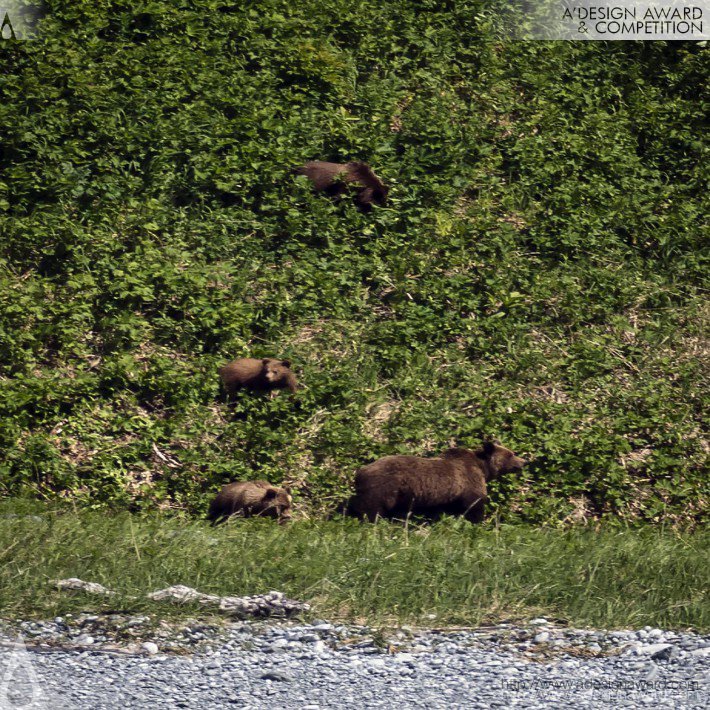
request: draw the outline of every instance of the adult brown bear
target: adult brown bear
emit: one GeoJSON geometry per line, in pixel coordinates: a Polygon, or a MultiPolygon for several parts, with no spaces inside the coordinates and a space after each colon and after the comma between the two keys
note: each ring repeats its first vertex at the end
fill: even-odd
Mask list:
{"type": "Polygon", "coordinates": [[[294,173],[304,175],[310,179],[316,191],[321,191],[330,196],[340,198],[353,186],[357,189],[354,200],[359,209],[364,212],[369,212],[374,204],[382,207],[386,204],[389,188],[385,185],[366,163],[358,161],[343,164],[321,161],[310,161],[301,166],[294,169],[294,173]]]}
{"type": "Polygon", "coordinates": [[[218,369],[219,375],[227,395],[231,396],[243,388],[259,391],[269,391],[286,388],[291,392],[296,392],[297,386],[296,377],[290,369],[290,361],[270,358],[239,358],[218,369]]]}
{"type": "Polygon", "coordinates": [[[212,501],[209,508],[208,517],[214,524],[225,521],[228,517],[235,515],[242,517],[264,517],[277,518],[281,524],[291,519],[291,508],[292,500],[289,490],[274,486],[263,480],[256,481],[236,482],[225,485],[212,501]]]}
{"type": "Polygon", "coordinates": [[[511,451],[495,443],[488,442],[475,451],[458,448],[449,449],[438,458],[426,458],[402,455],[384,457],[359,469],[355,478],[355,494],[348,503],[348,513],[374,521],[377,517],[390,518],[405,518],[410,515],[421,515],[436,518],[443,514],[462,515],[471,522],[482,522],[487,496],[487,483],[503,474],[521,470],[526,462],[511,451]]]}

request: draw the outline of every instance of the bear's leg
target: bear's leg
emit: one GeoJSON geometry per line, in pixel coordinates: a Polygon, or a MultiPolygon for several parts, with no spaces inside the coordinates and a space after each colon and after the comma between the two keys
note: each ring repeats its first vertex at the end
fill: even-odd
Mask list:
{"type": "Polygon", "coordinates": [[[485,500],[478,500],[469,506],[463,516],[470,522],[476,524],[482,522],[484,518],[485,506],[485,500]]]}
{"type": "Polygon", "coordinates": [[[344,512],[349,515],[358,519],[361,521],[366,519],[373,523],[377,515],[377,511],[370,501],[366,500],[356,494],[349,499],[344,512]]]}
{"type": "Polygon", "coordinates": [[[369,522],[375,523],[379,519],[385,519],[389,517],[389,511],[382,505],[375,505],[377,504],[366,507],[366,516],[369,522]]]}
{"type": "Polygon", "coordinates": [[[364,506],[365,514],[369,522],[375,523],[378,518],[382,518],[386,517],[386,511],[383,505],[373,502],[368,502],[368,505],[364,506]]]}

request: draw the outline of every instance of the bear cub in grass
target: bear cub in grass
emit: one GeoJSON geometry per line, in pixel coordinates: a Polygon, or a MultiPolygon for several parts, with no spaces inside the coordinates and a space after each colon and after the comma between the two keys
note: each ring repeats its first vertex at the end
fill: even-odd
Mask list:
{"type": "Polygon", "coordinates": [[[332,197],[341,198],[348,190],[350,185],[355,186],[357,190],[354,200],[358,208],[364,212],[369,212],[374,204],[381,206],[385,206],[389,188],[380,180],[365,162],[349,162],[344,164],[320,161],[310,161],[299,167],[294,169],[294,173],[304,175],[311,180],[316,191],[324,193],[332,197]]]}
{"type": "Polygon", "coordinates": [[[290,520],[292,499],[289,489],[277,487],[264,480],[237,482],[225,485],[210,504],[208,518],[214,524],[224,522],[228,517],[235,515],[242,517],[265,517],[276,518],[282,524],[290,520]]]}
{"type": "Polygon", "coordinates": [[[295,375],[290,369],[290,361],[270,358],[257,359],[253,358],[242,358],[233,361],[219,369],[219,375],[228,396],[232,396],[242,388],[258,391],[271,391],[277,389],[286,389],[295,394],[297,387],[297,381],[295,375]]]}
{"type": "Polygon", "coordinates": [[[355,478],[355,493],[348,503],[348,513],[374,521],[379,516],[385,518],[405,518],[410,514],[436,518],[443,514],[462,515],[472,523],[482,522],[487,495],[487,483],[503,474],[521,470],[526,462],[511,451],[495,443],[488,442],[475,451],[455,447],[444,452],[440,458],[425,458],[403,455],[387,456],[359,469],[355,478]]]}

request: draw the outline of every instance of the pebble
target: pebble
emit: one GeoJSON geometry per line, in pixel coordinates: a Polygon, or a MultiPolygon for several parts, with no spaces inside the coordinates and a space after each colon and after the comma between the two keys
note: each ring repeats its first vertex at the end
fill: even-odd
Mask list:
{"type": "Polygon", "coordinates": [[[277,671],[270,671],[265,673],[261,677],[262,679],[267,680],[283,682],[291,682],[294,678],[289,674],[277,671]]]}
{"type": "Polygon", "coordinates": [[[286,638],[281,638],[283,639],[278,639],[263,649],[269,653],[279,652],[284,650],[289,646],[291,642],[286,638]]]}
{"type": "Polygon", "coordinates": [[[659,672],[657,666],[653,665],[649,670],[645,677],[645,681],[650,681],[654,680],[659,677],[659,672]]]}
{"type": "Polygon", "coordinates": [[[652,658],[663,657],[671,653],[674,647],[670,644],[662,643],[656,644],[645,644],[636,646],[635,651],[636,655],[642,655],[649,656],[652,658]]]}

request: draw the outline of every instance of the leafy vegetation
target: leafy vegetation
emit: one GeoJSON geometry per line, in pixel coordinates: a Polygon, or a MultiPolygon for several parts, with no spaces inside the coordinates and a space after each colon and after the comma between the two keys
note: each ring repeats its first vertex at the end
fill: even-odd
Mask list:
{"type": "Polygon", "coordinates": [[[493,509],[502,520],[558,524],[596,517],[694,524],[708,511],[708,437],[702,418],[709,388],[707,365],[707,50],[687,42],[502,42],[493,23],[501,2],[400,0],[364,6],[339,0],[199,1],[49,0],[37,42],[0,41],[0,126],[0,492],[135,509],[178,508],[202,515],[208,494],[228,480],[262,477],[291,484],[304,517],[334,509],[357,466],[385,453],[438,453],[452,440],[471,447],[490,435],[533,461],[526,472],[498,484],[493,509]],[[288,169],[310,158],[367,161],[390,187],[391,206],[368,215],[318,196],[288,169]],[[295,397],[241,396],[232,411],[219,398],[216,368],[239,355],[289,357],[305,388],[295,397]]]}

